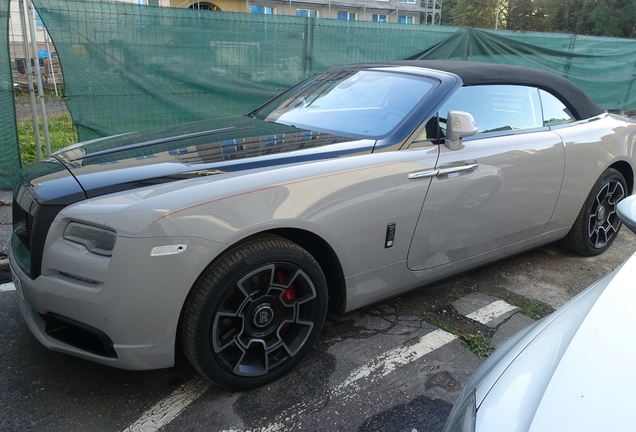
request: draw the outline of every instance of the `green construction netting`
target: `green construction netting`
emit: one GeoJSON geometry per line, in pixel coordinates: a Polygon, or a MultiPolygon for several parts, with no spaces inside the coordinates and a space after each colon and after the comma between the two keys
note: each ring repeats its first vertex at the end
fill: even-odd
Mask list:
{"type": "Polygon", "coordinates": [[[564,75],[584,88],[592,98],[607,109],[636,109],[636,92],[631,91],[636,65],[636,41],[554,34],[522,33],[442,27],[307,18],[278,15],[258,15],[137,5],[130,3],[89,0],[33,0],[55,44],[64,75],[65,99],[82,140],[129,131],[248,111],[286,87],[314,73],[330,67],[355,62],[389,60],[404,58],[451,58],[527,65],[564,75]]]}
{"type": "Polygon", "coordinates": [[[404,57],[452,36],[456,29],[439,27],[424,32],[420,26],[361,22],[316,19],[278,15],[261,15],[136,5],[122,2],[51,0],[35,0],[35,5],[52,38],[62,66],[65,99],[81,139],[249,111],[290,85],[317,72],[333,66],[370,60],[391,60],[404,57]]]}
{"type": "Polygon", "coordinates": [[[10,4],[9,0],[0,0],[0,113],[0,151],[3,155],[0,159],[0,189],[9,189],[13,187],[16,175],[20,167],[20,159],[13,89],[13,83],[8,38],[9,40],[9,10],[10,4]]]}

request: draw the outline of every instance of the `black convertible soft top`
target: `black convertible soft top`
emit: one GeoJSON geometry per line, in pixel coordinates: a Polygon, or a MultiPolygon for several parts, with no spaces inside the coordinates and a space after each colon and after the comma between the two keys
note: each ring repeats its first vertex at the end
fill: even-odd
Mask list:
{"type": "Polygon", "coordinates": [[[606,111],[588,97],[581,88],[563,77],[547,72],[536,69],[502,64],[463,61],[441,60],[406,60],[372,64],[364,66],[409,66],[425,68],[452,73],[459,76],[465,85],[504,84],[529,85],[543,89],[557,97],[572,110],[574,115],[579,119],[590,118],[601,114],[606,111]]]}

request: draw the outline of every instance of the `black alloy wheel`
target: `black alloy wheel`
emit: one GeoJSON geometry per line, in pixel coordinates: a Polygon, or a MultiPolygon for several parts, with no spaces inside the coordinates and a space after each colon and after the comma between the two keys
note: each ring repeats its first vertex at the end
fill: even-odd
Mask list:
{"type": "Polygon", "coordinates": [[[599,178],[594,185],[569,233],[562,241],[563,246],[572,251],[585,256],[592,256],[600,254],[609,248],[615,239],[621,227],[621,222],[616,211],[617,205],[620,201],[627,196],[627,187],[623,175],[616,170],[609,167],[599,178]]]}
{"type": "Polygon", "coordinates": [[[293,368],[312,346],[319,334],[325,319],[327,307],[327,290],[324,276],[318,264],[311,255],[295,243],[276,236],[267,236],[254,239],[230,249],[215,261],[201,276],[186,301],[181,321],[181,343],[188,359],[201,374],[220,385],[233,389],[248,389],[273,381],[293,368]]]}

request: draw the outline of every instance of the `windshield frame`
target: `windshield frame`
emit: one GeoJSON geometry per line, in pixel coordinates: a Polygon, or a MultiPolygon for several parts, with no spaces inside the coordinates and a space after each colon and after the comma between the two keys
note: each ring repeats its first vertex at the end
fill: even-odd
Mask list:
{"type": "Polygon", "coordinates": [[[410,71],[401,71],[394,68],[350,68],[345,67],[326,71],[303,81],[285,91],[246,115],[249,117],[269,122],[328,133],[335,135],[363,139],[382,140],[392,135],[404,125],[407,121],[430,97],[442,84],[442,80],[428,74],[414,73],[410,71]],[[310,123],[291,122],[276,116],[275,111],[281,107],[300,97],[309,87],[325,85],[320,82],[329,82],[331,77],[338,74],[351,78],[361,73],[370,76],[369,74],[384,74],[400,78],[396,81],[406,82],[410,80],[423,82],[429,86],[421,97],[404,113],[403,117],[387,130],[383,130],[379,133],[362,133],[350,130],[344,130],[337,128],[331,128],[318,123],[310,123]]]}

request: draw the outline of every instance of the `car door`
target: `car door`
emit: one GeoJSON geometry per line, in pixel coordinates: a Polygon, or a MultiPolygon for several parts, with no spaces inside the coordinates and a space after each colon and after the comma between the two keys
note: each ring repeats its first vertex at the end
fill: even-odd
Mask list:
{"type": "Polygon", "coordinates": [[[445,118],[450,110],[466,111],[472,114],[478,127],[477,135],[464,139],[462,149],[450,150],[441,143],[437,167],[424,173],[411,173],[412,182],[431,176],[432,181],[415,230],[408,257],[408,267],[413,270],[424,270],[470,258],[541,234],[550,220],[559,194],[564,172],[564,153],[563,144],[559,136],[544,126],[537,88],[509,85],[463,86],[439,111],[439,125],[442,137],[445,129],[445,118]]]}

